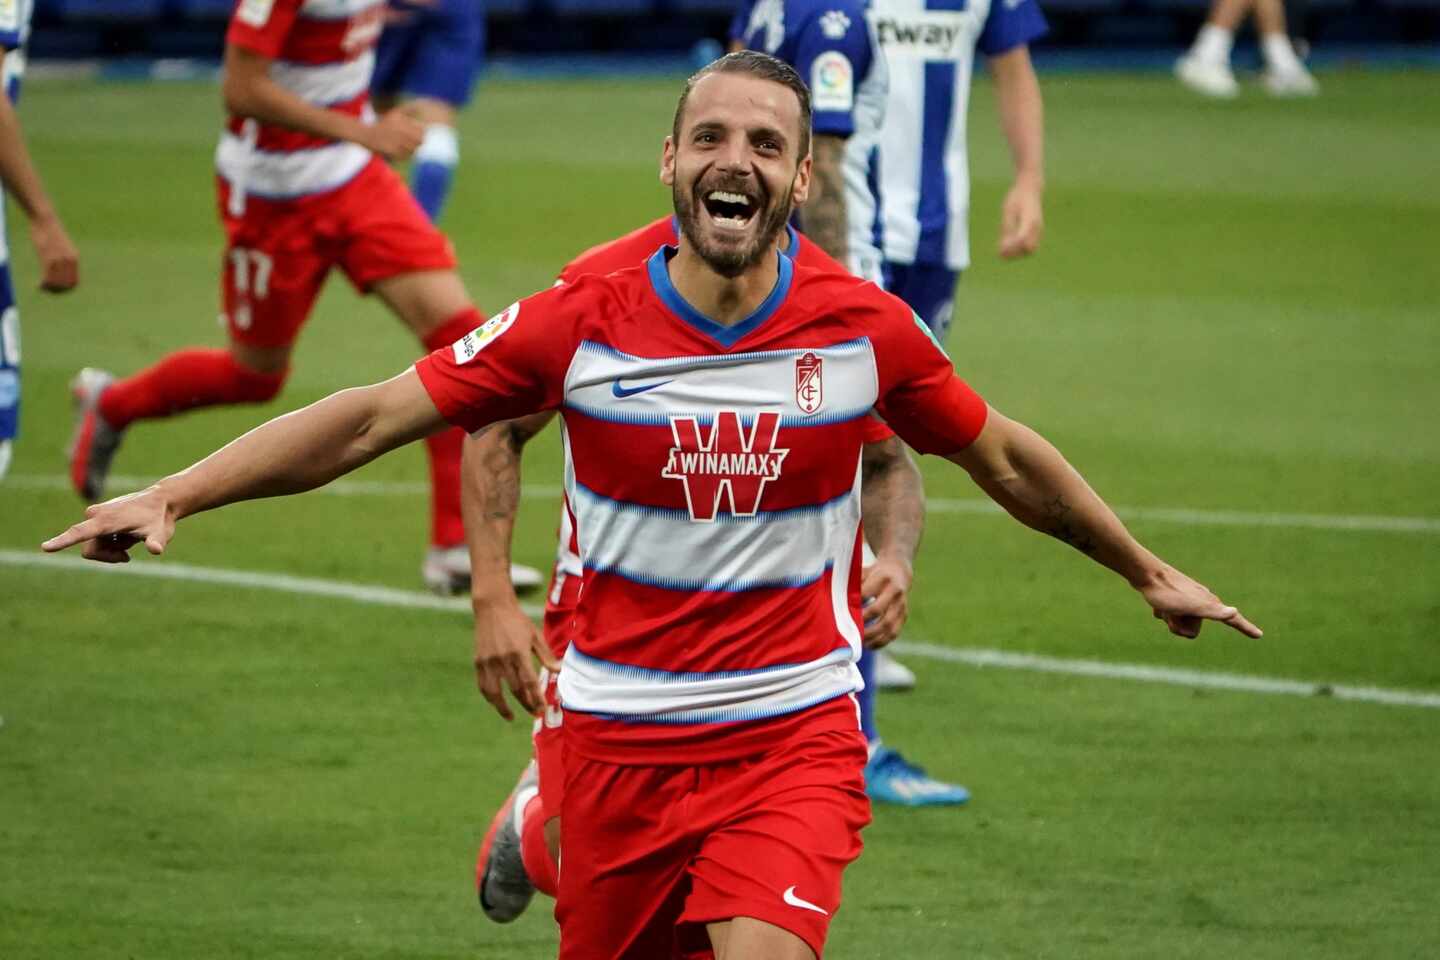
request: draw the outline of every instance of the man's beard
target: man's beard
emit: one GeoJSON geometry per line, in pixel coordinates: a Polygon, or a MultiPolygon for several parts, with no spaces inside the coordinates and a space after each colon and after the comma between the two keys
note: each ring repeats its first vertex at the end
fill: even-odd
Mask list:
{"type": "Polygon", "coordinates": [[[705,186],[703,192],[698,181],[691,193],[684,192],[677,181],[672,187],[673,203],[682,233],[701,258],[716,272],[722,276],[733,279],[764,259],[788,220],[792,207],[793,184],[767,209],[756,213],[755,217],[762,217],[752,242],[744,247],[716,248],[706,242],[699,221],[699,208],[703,204],[702,195],[713,190],[725,190],[744,191],[744,187],[724,182],[712,183],[705,186]]]}

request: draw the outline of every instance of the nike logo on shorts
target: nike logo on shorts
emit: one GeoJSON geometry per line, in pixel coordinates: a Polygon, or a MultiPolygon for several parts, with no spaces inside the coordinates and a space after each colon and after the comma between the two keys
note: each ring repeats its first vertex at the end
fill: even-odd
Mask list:
{"type": "Polygon", "coordinates": [[[782,898],[786,904],[799,908],[813,911],[829,917],[828,911],[827,911],[815,904],[800,898],[795,893],[796,886],[792,885],[784,891],[782,898]]]}

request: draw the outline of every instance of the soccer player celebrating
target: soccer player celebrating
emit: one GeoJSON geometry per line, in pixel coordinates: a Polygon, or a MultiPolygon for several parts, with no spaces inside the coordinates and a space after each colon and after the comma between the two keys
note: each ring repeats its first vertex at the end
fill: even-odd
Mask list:
{"type": "MultiPolygon", "coordinates": [[[[559,823],[564,797],[563,715],[558,697],[558,674],[547,671],[540,676],[547,708],[533,726],[534,757],[493,819],[477,858],[476,882],[480,906],[491,919],[504,923],[517,918],[538,890],[554,898],[558,884],[559,823]]],[[[555,414],[544,413],[493,426],[467,438],[462,463],[462,500],[472,559],[477,658],[497,657],[514,645],[496,637],[510,630],[526,636],[531,628],[512,591],[510,546],[519,498],[521,454],[527,442],[546,427],[555,414]]],[[[862,508],[867,536],[879,555],[866,564],[861,581],[866,649],[881,648],[896,638],[907,614],[906,601],[924,518],[923,483],[904,446],[883,423],[869,419],[862,456],[862,508]]],[[[543,637],[554,658],[563,659],[570,644],[584,569],[574,538],[575,525],[568,501],[561,508],[557,553],[543,618],[543,637]]],[[[669,216],[584,252],[560,271],[560,283],[573,283],[586,274],[603,275],[643,263],[660,248],[679,243],[679,228],[675,217],[669,216]]],[[[779,248],[799,266],[844,274],[845,268],[787,224],[779,248]]],[[[503,713],[508,712],[498,675],[484,696],[503,713]]]]}
{"type": "MultiPolygon", "coordinates": [[[[566,491],[584,571],[575,629],[560,676],[566,756],[558,904],[562,960],[699,956],[799,960],[819,957],[870,810],[862,787],[866,751],[853,700],[861,635],[859,483],[865,424],[873,408],[914,449],[950,458],[1016,518],[1075,547],[1125,578],[1173,632],[1195,637],[1206,618],[1260,636],[1239,611],[1141,546],[1060,454],[1037,434],[991,409],[957,375],[947,357],[905,304],[857,278],[798,267],[775,247],[788,216],[810,191],[809,91],[792,68],[764,54],[745,52],[719,59],[687,82],[663,150],[662,181],[671,188],[683,237],[639,267],[558,286],[521,301],[389,382],[343,392],[255,429],[194,466],[135,494],[89,508],[89,517],[43,545],[50,552],[83,542],[89,559],[121,563],[138,542],[160,554],[185,516],[239,500],[311,490],[397,446],[455,424],[469,428],[558,408],[565,422],[566,491]]],[[[476,658],[482,690],[502,680],[531,713],[543,707],[530,655],[534,630],[514,633],[503,656],[476,658]]]]}
{"type": "MultiPolygon", "coordinates": [[[[78,284],[78,254],[53,206],[29,155],[15,109],[24,67],[24,48],[28,41],[32,5],[27,2],[0,3],[0,75],[5,89],[0,94],[0,181],[6,195],[14,199],[30,221],[30,235],[42,271],[40,289],[54,293],[69,291],[78,284]]],[[[0,480],[7,472],[19,426],[20,382],[20,334],[3,219],[3,198],[0,198],[0,480]]]]}
{"type": "MultiPolygon", "coordinates": [[[[227,239],[222,270],[222,303],[230,343],[226,349],[185,349],[122,381],[94,368],[81,371],[73,385],[79,414],[70,467],[72,484],[84,499],[97,500],[124,431],[135,422],[213,405],[267,402],[277,395],[286,379],[294,343],[330,270],[339,267],[360,292],[376,294],[430,350],[451,343],[484,319],[463,289],[450,243],[429,221],[384,159],[407,157],[424,138],[421,123],[395,110],[376,120],[367,102],[375,47],[383,22],[384,0],[245,0],[237,5],[226,35],[223,93],[230,114],[216,153],[220,213],[227,239]]],[[[458,492],[462,432],[448,430],[427,439],[432,488],[431,544],[421,568],[426,583],[441,593],[464,590],[470,579],[458,492]]]]}
{"type": "Polygon", "coordinates": [[[403,109],[424,125],[424,136],[411,161],[410,190],[432,221],[439,221],[459,160],[459,143],[455,129],[455,114],[469,102],[484,46],[485,19],[481,0],[390,0],[388,21],[379,41],[372,88],[378,105],[385,111],[403,99],[403,109]]]}

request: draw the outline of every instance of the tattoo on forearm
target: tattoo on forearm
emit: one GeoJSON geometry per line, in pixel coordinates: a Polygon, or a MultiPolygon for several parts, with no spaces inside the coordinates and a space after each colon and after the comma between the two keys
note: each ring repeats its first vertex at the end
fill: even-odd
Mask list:
{"type": "Polygon", "coordinates": [[[848,263],[848,245],[843,167],[844,140],[834,137],[819,136],[815,138],[812,149],[813,159],[812,176],[815,195],[800,210],[802,226],[808,238],[828,254],[842,263],[848,263]]]}
{"type": "Polygon", "coordinates": [[[519,455],[509,444],[499,444],[490,449],[482,463],[482,467],[489,480],[483,505],[485,519],[503,519],[515,516],[520,498],[519,455]]]}
{"type": "Polygon", "coordinates": [[[1054,500],[1044,504],[1045,518],[1044,532],[1088,555],[1093,555],[1098,548],[1093,538],[1083,530],[1076,527],[1071,517],[1073,509],[1061,496],[1057,495],[1054,500]]]}

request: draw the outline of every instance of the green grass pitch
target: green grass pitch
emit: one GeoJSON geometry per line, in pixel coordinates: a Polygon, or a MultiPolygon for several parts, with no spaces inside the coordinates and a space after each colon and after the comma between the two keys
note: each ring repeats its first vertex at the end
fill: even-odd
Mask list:
{"type": "MultiPolygon", "coordinates": [[[[553,957],[556,939],[546,903],[504,929],[485,922],[473,904],[473,849],[527,753],[527,729],[500,724],[471,687],[467,617],[222,586],[0,563],[0,958],[424,959],[553,957]]],[[[1440,270],[1436,270],[1440,93],[1433,74],[1327,73],[1315,102],[1198,103],[1163,76],[1047,76],[1048,229],[1042,253],[1026,263],[1001,263],[993,252],[1007,160],[987,85],[973,99],[975,265],[962,283],[951,355],[996,406],[1046,432],[1114,504],[1213,512],[1440,517],[1440,270]]],[[[886,739],[976,794],[968,810],[878,811],[833,930],[829,958],[1427,958],[1440,942],[1440,711],[997,670],[915,659],[920,689],[881,699],[886,739]]],[[[1132,526],[1152,548],[1241,605],[1268,633],[1259,643],[1210,628],[1196,643],[1168,637],[1116,578],[1000,517],[934,512],[920,561],[909,636],[928,643],[1440,692],[1440,534],[1140,519],[1132,526]]],[[[83,253],[83,289],[63,299],[42,298],[19,214],[10,216],[25,332],[24,434],[0,498],[0,550],[27,551],[81,515],[60,481],[70,423],[65,382],[81,364],[129,372],[174,347],[222,342],[216,322],[219,250],[209,161],[222,112],[212,85],[104,85],[34,82],[21,111],[35,154],[83,253]]],[[[489,83],[462,121],[463,165],[447,217],[472,293],[490,311],[545,285],[568,257],[668,209],[655,173],[678,82],[489,83]]],[[[424,496],[402,493],[247,504],[185,522],[165,561],[416,589],[426,524],[424,496]]],[[[305,333],[287,391],[270,407],[201,413],[134,429],[115,469],[145,477],[176,470],[265,417],[400,369],[417,351],[395,322],[335,280],[305,333]]],[[[517,555],[543,567],[552,550],[559,446],[551,435],[535,442],[517,555]]],[[[423,481],[423,455],[407,449],[364,469],[359,479],[408,485],[423,481]]],[[[925,464],[932,496],[978,497],[957,470],[925,464]]]]}

